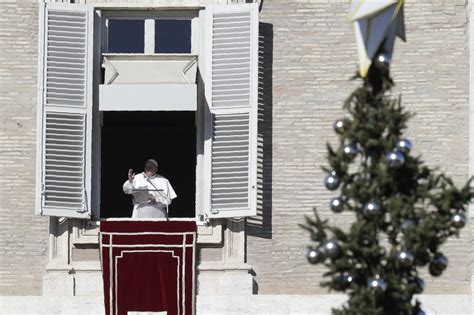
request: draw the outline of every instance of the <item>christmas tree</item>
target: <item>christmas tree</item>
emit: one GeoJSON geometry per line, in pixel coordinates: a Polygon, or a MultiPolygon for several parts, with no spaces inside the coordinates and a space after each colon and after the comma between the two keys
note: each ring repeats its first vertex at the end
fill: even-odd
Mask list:
{"type": "Polygon", "coordinates": [[[450,178],[425,165],[420,157],[412,156],[412,142],[402,136],[411,114],[402,107],[400,99],[390,95],[393,84],[389,74],[389,68],[395,35],[404,38],[403,17],[403,1],[379,1],[379,8],[366,8],[356,1],[351,10],[358,40],[360,70],[357,76],[363,82],[343,104],[348,116],[333,123],[340,140],[339,148],[327,145],[329,167],[322,167],[327,174],[324,181],[326,188],[340,194],[331,199],[329,207],[335,213],[349,211],[355,214],[355,222],[346,229],[330,225],[327,220],[322,220],[315,209],[315,217],[307,217],[303,227],[309,231],[313,244],[308,247],[307,258],[311,264],[323,264],[329,270],[324,274],[325,280],[321,285],[335,291],[346,292],[350,298],[341,308],[332,310],[334,314],[424,314],[418,301],[412,301],[414,295],[422,292],[425,285],[419,274],[419,268],[427,268],[432,276],[437,277],[447,268],[448,258],[442,254],[441,245],[451,236],[458,235],[460,229],[465,226],[467,205],[474,195],[469,181],[461,188],[457,188],[450,178]],[[384,30],[384,36],[368,35],[362,31],[370,32],[364,19],[373,19],[372,24],[384,30]]]}

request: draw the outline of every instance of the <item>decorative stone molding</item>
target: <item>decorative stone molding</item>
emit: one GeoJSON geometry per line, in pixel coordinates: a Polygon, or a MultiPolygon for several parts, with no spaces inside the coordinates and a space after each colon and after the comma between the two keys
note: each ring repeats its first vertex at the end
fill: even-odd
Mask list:
{"type": "Polygon", "coordinates": [[[223,234],[223,244],[220,261],[205,261],[206,257],[202,257],[198,269],[197,293],[201,295],[212,295],[219,294],[224,295],[229,294],[248,295],[253,293],[253,284],[252,267],[245,262],[245,229],[244,219],[226,219],[223,234]]]}
{"type": "Polygon", "coordinates": [[[99,231],[100,225],[97,221],[81,220],[72,226],[72,241],[73,245],[88,244],[99,244],[99,231]]]}
{"type": "Polygon", "coordinates": [[[222,220],[212,220],[207,224],[200,225],[198,221],[197,242],[199,244],[221,244],[223,236],[222,235],[222,220]]]}

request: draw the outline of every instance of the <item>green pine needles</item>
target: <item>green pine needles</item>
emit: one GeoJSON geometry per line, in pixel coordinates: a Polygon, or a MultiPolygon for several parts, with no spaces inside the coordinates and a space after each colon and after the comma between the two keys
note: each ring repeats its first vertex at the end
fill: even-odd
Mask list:
{"type": "Polygon", "coordinates": [[[426,166],[421,159],[410,154],[411,142],[402,136],[411,115],[401,105],[400,98],[393,98],[390,93],[393,83],[389,76],[389,65],[376,58],[363,85],[355,90],[345,102],[344,107],[350,117],[335,122],[334,128],[340,137],[340,145],[336,150],[327,144],[329,168],[323,168],[327,175],[325,182],[327,189],[340,192],[330,201],[330,207],[333,212],[349,211],[355,213],[356,221],[347,229],[329,225],[327,220],[321,220],[316,211],[314,217],[306,217],[306,224],[301,226],[309,231],[313,245],[308,247],[307,258],[311,264],[324,264],[328,270],[324,276],[326,280],[320,284],[332,290],[346,292],[350,299],[339,309],[333,309],[333,314],[424,314],[418,301],[412,301],[415,294],[420,294],[424,288],[424,281],[420,278],[418,269],[427,268],[432,276],[440,276],[449,263],[441,250],[441,245],[452,235],[458,236],[460,230],[466,223],[466,208],[474,194],[469,181],[459,190],[445,174],[435,174],[435,170],[426,166]]]}

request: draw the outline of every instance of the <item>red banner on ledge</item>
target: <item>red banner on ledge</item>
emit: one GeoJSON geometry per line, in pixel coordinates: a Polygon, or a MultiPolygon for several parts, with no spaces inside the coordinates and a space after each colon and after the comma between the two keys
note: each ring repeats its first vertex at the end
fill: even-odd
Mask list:
{"type": "Polygon", "coordinates": [[[146,221],[118,220],[116,221],[102,221],[100,225],[100,247],[104,289],[104,294],[106,314],[126,315],[135,312],[167,312],[163,314],[195,314],[195,259],[196,225],[195,221],[146,221]]]}

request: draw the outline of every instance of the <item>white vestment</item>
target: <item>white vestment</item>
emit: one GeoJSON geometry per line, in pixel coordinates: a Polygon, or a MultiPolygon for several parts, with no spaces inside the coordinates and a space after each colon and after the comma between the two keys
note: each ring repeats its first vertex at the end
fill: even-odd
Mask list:
{"type": "Polygon", "coordinates": [[[167,218],[167,207],[177,195],[176,194],[169,182],[165,177],[158,175],[152,177],[148,177],[143,173],[135,175],[132,183],[128,179],[123,185],[123,191],[127,194],[132,194],[134,198],[133,203],[133,211],[132,218],[167,218]],[[152,203],[149,198],[151,194],[155,199],[157,203],[152,203]]]}

